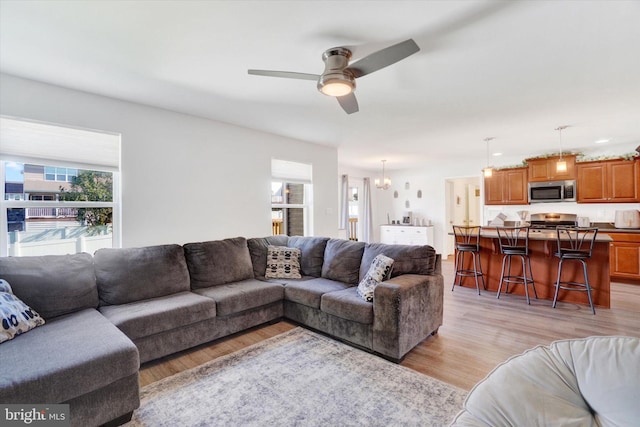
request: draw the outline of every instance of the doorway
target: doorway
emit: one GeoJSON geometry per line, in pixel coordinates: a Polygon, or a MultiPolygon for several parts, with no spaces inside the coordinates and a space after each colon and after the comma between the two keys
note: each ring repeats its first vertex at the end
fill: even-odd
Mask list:
{"type": "Polygon", "coordinates": [[[481,225],[481,186],[479,177],[468,177],[466,178],[453,178],[445,180],[446,206],[446,213],[445,246],[446,256],[454,254],[454,237],[448,234],[452,231],[452,225],[481,225]]]}

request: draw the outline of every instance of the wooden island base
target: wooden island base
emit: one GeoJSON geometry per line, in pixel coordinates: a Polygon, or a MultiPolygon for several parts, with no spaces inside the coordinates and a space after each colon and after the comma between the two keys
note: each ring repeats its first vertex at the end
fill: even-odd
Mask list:
{"type": "MultiPolygon", "coordinates": [[[[553,255],[557,248],[556,239],[530,236],[529,245],[532,271],[538,298],[553,301],[558,270],[559,259],[553,255]]],[[[594,305],[603,308],[610,308],[610,283],[609,242],[596,240],[592,256],[587,262],[587,267],[594,305]]],[[[500,252],[498,240],[493,237],[481,237],[481,261],[487,290],[497,292],[500,280],[503,256],[500,252]]],[[[583,282],[582,264],[577,261],[564,261],[561,281],[570,281],[583,282]]],[[[568,291],[561,289],[558,296],[558,301],[589,305],[586,292],[568,291]]],[[[512,274],[523,274],[519,257],[512,257],[512,274]]],[[[524,286],[511,284],[508,292],[520,295],[525,295],[524,286]]],[[[462,286],[475,288],[475,281],[473,277],[462,277],[462,286]]],[[[465,268],[472,268],[472,258],[468,253],[465,257],[465,268]]],[[[503,283],[501,297],[506,289],[503,283]]],[[[531,299],[533,295],[529,286],[531,299]]]]}

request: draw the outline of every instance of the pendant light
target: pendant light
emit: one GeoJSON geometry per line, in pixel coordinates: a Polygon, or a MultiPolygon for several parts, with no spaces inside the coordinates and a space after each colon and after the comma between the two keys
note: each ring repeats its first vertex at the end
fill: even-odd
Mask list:
{"type": "Polygon", "coordinates": [[[562,130],[563,130],[569,127],[568,125],[561,125],[563,126],[558,126],[555,130],[559,131],[560,154],[560,158],[556,164],[556,172],[566,172],[567,170],[567,166],[566,162],[563,158],[562,141],[562,130]]]}
{"type": "Polygon", "coordinates": [[[389,178],[385,176],[385,166],[386,160],[382,160],[382,179],[380,179],[376,178],[374,182],[376,187],[376,188],[386,190],[390,188],[391,184],[391,182],[389,178]]]}
{"type": "Polygon", "coordinates": [[[483,140],[486,142],[486,157],[487,163],[486,161],[487,166],[483,169],[483,173],[485,178],[491,177],[493,169],[489,164],[490,151],[489,146],[491,140],[496,139],[493,137],[488,137],[483,140]]]}

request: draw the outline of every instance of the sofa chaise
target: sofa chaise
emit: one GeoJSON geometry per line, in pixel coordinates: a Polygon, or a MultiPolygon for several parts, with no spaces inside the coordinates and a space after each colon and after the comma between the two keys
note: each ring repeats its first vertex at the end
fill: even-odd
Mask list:
{"type": "Polygon", "coordinates": [[[80,426],[124,423],[139,404],[138,368],[140,364],[262,324],[286,318],[396,362],[420,342],[438,330],[443,318],[443,282],[440,257],[432,247],[374,244],[316,237],[269,236],[262,238],[236,238],[179,245],[162,245],[139,248],[100,249],[93,256],[85,254],[15,258],[0,258],[0,277],[10,283],[15,294],[45,319],[45,324],[0,345],[3,362],[0,366],[0,403],[70,403],[72,425],[80,426]],[[267,266],[270,247],[285,247],[300,251],[300,279],[268,277],[267,266]],[[366,301],[357,293],[357,286],[378,254],[394,259],[390,277],[375,288],[373,302],[366,301]]]}

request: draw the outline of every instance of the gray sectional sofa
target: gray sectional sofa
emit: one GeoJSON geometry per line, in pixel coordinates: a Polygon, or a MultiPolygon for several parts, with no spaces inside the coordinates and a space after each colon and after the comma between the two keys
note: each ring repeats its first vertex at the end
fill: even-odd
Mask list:
{"type": "Polygon", "coordinates": [[[265,323],[286,318],[397,362],[417,344],[438,330],[443,318],[443,282],[439,256],[432,247],[373,244],[315,237],[270,236],[263,238],[237,238],[206,242],[121,249],[100,249],[93,256],[85,254],[15,258],[0,258],[0,277],[10,283],[16,295],[46,319],[45,324],[0,345],[0,403],[70,403],[72,425],[81,426],[124,423],[139,405],[138,369],[140,364],[265,323]],[[301,279],[265,279],[268,246],[286,246],[301,249],[301,279]],[[376,288],[373,302],[364,301],[356,292],[357,285],[378,253],[395,259],[391,277],[376,288]]]}

